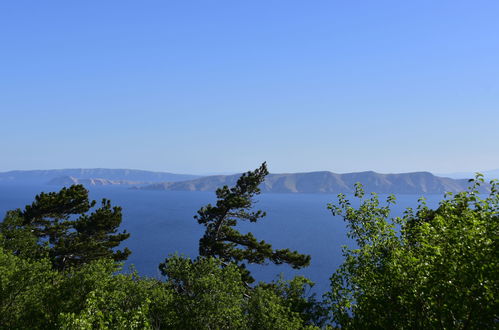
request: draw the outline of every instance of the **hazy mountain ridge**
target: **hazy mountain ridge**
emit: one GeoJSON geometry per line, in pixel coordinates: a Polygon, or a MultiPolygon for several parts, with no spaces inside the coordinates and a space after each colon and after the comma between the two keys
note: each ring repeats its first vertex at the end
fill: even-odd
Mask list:
{"type": "MultiPolygon", "coordinates": [[[[458,192],[466,190],[469,184],[467,179],[454,179],[436,176],[428,172],[422,172],[391,174],[383,174],[370,171],[364,172],[341,174],[325,171],[319,172],[274,174],[269,174],[261,187],[263,192],[280,193],[354,193],[354,184],[358,182],[362,183],[366,192],[405,194],[441,194],[445,192],[458,192]]],[[[136,189],[155,190],[198,191],[214,191],[219,187],[224,185],[233,186],[240,174],[226,176],[209,176],[187,181],[159,183],[142,187],[136,187],[136,189]]],[[[483,192],[487,191],[489,186],[483,186],[483,192]]]]}
{"type": "Polygon", "coordinates": [[[77,178],[70,176],[64,176],[60,177],[57,177],[46,183],[52,185],[62,185],[64,186],[76,184],[82,184],[88,186],[97,186],[118,185],[132,185],[151,184],[151,182],[132,181],[126,180],[112,180],[101,178],[89,178],[87,179],[77,178]]]}
{"type": "MultiPolygon", "coordinates": [[[[447,191],[456,192],[465,190],[469,184],[467,179],[455,179],[433,175],[428,172],[420,172],[393,174],[382,174],[371,171],[363,172],[340,174],[327,171],[319,171],[315,172],[269,174],[261,187],[263,192],[278,193],[353,193],[355,182],[361,182],[367,192],[403,194],[441,194],[447,191]]],[[[224,185],[233,186],[241,174],[203,176],[123,169],[106,169],[99,168],[93,169],[36,170],[32,171],[13,171],[0,173],[0,184],[43,184],[60,185],[83,184],[89,186],[108,186],[112,185],[131,186],[135,189],[187,191],[213,191],[224,185]]],[[[483,192],[488,191],[488,186],[484,186],[483,192]]]]}
{"type": "Polygon", "coordinates": [[[44,184],[61,177],[71,177],[79,179],[94,179],[98,178],[113,181],[119,181],[123,180],[127,181],[144,182],[160,182],[167,181],[172,182],[189,180],[201,177],[197,175],[181,174],[177,174],[166,172],[157,172],[140,170],[120,169],[106,169],[102,168],[84,169],[79,169],[65,169],[43,170],[35,170],[23,171],[19,170],[0,173],[0,183],[12,183],[35,184],[44,184]]]}

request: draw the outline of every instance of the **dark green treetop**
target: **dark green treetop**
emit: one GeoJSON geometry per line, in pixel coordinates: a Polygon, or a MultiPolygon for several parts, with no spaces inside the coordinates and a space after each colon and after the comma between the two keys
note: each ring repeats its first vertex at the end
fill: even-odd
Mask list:
{"type": "Polygon", "coordinates": [[[252,211],[253,197],[261,192],[259,186],[269,172],[265,162],[255,170],[242,174],[233,188],[225,186],[216,190],[217,202],[214,206],[209,204],[201,208],[194,218],[207,228],[199,243],[199,254],[206,257],[211,256],[218,258],[225,262],[234,262],[241,268],[244,279],[247,283],[255,282],[246,268],[246,263],[263,264],[268,260],[276,264],[288,263],[294,268],[306,267],[310,262],[310,256],[286,249],[273,250],[271,244],[264,241],[258,241],[252,233],[242,234],[234,228],[239,220],[254,222],[266,215],[262,210],[252,211]]]}
{"type": "Polygon", "coordinates": [[[125,261],[131,252],[126,248],[120,252],[113,249],[130,236],[127,232],[117,233],[122,220],[121,207],[112,206],[109,200],[103,199],[100,207],[90,212],[97,202],[88,199],[88,191],[81,185],[74,185],[68,188],[63,188],[58,192],[42,193],[36,196],[32,204],[25,207],[24,211],[18,210],[10,211],[0,225],[0,231],[3,235],[6,242],[6,247],[18,255],[41,254],[47,254],[56,269],[63,270],[74,266],[78,266],[102,258],[111,258],[117,261],[125,261]]]}

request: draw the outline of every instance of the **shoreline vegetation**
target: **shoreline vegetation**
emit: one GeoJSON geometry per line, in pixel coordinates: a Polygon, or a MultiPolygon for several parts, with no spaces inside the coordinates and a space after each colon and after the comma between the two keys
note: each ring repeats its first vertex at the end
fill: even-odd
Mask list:
{"type": "MultiPolygon", "coordinates": [[[[344,262],[337,270],[331,269],[330,289],[321,296],[309,293],[313,283],[302,275],[287,281],[255,282],[247,268],[248,264],[286,263],[297,268],[306,267],[313,257],[286,249],[274,250],[269,242],[258,240],[252,233],[242,234],[236,229],[239,221],[247,221],[256,226],[266,212],[253,209],[253,196],[269,189],[268,182],[290,188],[289,178],[271,177],[265,163],[257,169],[217,183],[217,202],[200,208],[194,219],[206,229],[199,243],[199,257],[193,259],[173,254],[158,266],[163,276],[160,280],[139,276],[136,272],[118,273],[123,261],[133,252],[124,247],[131,233],[118,231],[122,217],[121,208],[104,199],[99,203],[89,200],[88,191],[83,185],[75,184],[56,192],[38,194],[31,206],[7,212],[0,225],[0,328],[65,329],[287,329],[445,328],[460,329],[494,328],[499,318],[498,279],[499,187],[496,181],[486,183],[481,174],[466,182],[467,189],[446,190],[438,207],[430,209],[422,198],[416,208],[407,210],[402,217],[391,217],[390,209],[397,202],[392,194],[383,202],[370,188],[370,182],[352,184],[349,189],[359,201],[358,208],[340,191],[338,203],[328,204],[332,215],[339,215],[346,222],[349,238],[355,241],[355,246],[343,248],[344,262]]],[[[314,180],[321,183],[325,174],[315,175],[314,180]]],[[[189,178],[199,183],[207,178],[189,178]]],[[[214,187],[212,181],[202,187],[214,187]]]]}

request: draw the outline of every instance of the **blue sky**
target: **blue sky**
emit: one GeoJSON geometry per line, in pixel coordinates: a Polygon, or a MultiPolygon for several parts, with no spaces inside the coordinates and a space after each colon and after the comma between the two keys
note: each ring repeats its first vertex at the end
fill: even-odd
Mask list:
{"type": "Polygon", "coordinates": [[[499,168],[499,1],[423,1],[292,1],[253,0],[249,1],[17,1],[0,2],[0,170],[88,167],[131,168],[189,173],[236,172],[253,168],[267,160],[272,172],[327,170],[338,172],[373,170],[380,172],[403,172],[425,170],[436,172],[474,171],[499,168]]]}

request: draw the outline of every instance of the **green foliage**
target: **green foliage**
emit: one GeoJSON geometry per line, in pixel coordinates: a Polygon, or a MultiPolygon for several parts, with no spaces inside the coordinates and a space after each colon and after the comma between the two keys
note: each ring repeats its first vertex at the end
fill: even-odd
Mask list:
{"type": "Polygon", "coordinates": [[[244,313],[244,298],[246,289],[241,280],[241,275],[236,265],[221,266],[221,261],[213,258],[199,258],[195,260],[180,257],[175,255],[167,259],[165,263],[160,266],[163,275],[167,276],[167,282],[176,294],[175,310],[177,314],[182,316],[174,328],[181,329],[244,329],[246,324],[244,313]]]}
{"type": "Polygon", "coordinates": [[[166,284],[156,280],[141,278],[134,274],[115,274],[118,269],[114,260],[98,260],[66,272],[60,272],[52,269],[50,261],[45,259],[35,261],[21,258],[0,248],[0,329],[52,329],[56,328],[71,329],[125,329],[170,328],[178,322],[179,315],[173,312],[174,297],[173,292],[166,284]]]}
{"type": "Polygon", "coordinates": [[[32,261],[20,258],[7,251],[0,247],[0,329],[10,329],[19,328],[30,329],[41,328],[39,325],[47,323],[46,310],[46,294],[52,286],[52,283],[58,278],[58,273],[52,270],[49,260],[32,261]]]}
{"type": "Polygon", "coordinates": [[[205,235],[200,239],[199,254],[206,257],[211,256],[221,259],[225,263],[235,262],[240,268],[247,283],[255,282],[246,268],[246,263],[264,264],[268,260],[276,264],[288,263],[294,268],[306,267],[310,262],[310,256],[300,254],[296,251],[291,251],[287,249],[273,250],[272,246],[264,241],[258,241],[252,233],[242,234],[234,228],[239,220],[254,222],[266,215],[262,210],[251,211],[254,196],[260,193],[259,185],[263,182],[268,172],[265,162],[258,169],[243,174],[238,180],[235,186],[231,188],[225,186],[216,190],[217,202],[215,206],[209,204],[201,208],[195,218],[198,222],[206,227],[205,235]]]}
{"type": "Polygon", "coordinates": [[[54,317],[59,327],[70,329],[150,329],[173,328],[182,316],[175,312],[174,307],[178,302],[175,298],[173,290],[166,284],[154,279],[142,278],[135,273],[129,274],[115,274],[117,269],[115,263],[110,260],[99,260],[91,263],[73,271],[71,275],[64,277],[64,281],[55,288],[57,293],[51,298],[60,302],[54,317]]]}
{"type": "Polygon", "coordinates": [[[291,329],[302,329],[308,327],[302,323],[303,321],[298,313],[292,311],[291,309],[286,303],[284,298],[276,294],[273,290],[269,290],[263,287],[256,287],[252,293],[248,308],[249,310],[249,324],[251,329],[280,329],[284,330],[291,329]]]}
{"type": "MultiPolygon", "coordinates": [[[[72,309],[79,312],[68,312],[59,314],[59,325],[65,329],[152,329],[151,321],[158,321],[151,318],[150,310],[152,301],[155,300],[155,286],[161,286],[156,281],[140,279],[135,275],[123,275],[109,276],[109,275],[96,282],[91,291],[84,295],[86,298],[83,306],[79,309],[72,309]]],[[[165,299],[161,303],[171,301],[171,297],[166,290],[163,290],[164,295],[161,297],[165,299]]]]}
{"type": "Polygon", "coordinates": [[[386,329],[390,328],[409,329],[443,328],[462,329],[496,328],[499,306],[497,297],[499,273],[498,265],[499,203],[498,187],[496,182],[491,182],[492,190],[486,198],[480,198],[478,189],[483,180],[479,174],[469,190],[455,195],[448,194],[436,210],[429,209],[422,199],[416,211],[408,209],[403,217],[390,219],[390,205],[396,201],[393,196],[388,197],[387,206],[381,206],[376,193],[366,200],[360,185],[356,187],[356,196],[362,201],[358,208],[353,208],[344,195],[339,195],[339,204],[329,206],[333,214],[343,216],[349,228],[349,237],[355,240],[357,247],[352,249],[344,248],[345,262],[331,277],[331,291],[327,295],[334,322],[342,327],[355,329],[374,328],[386,329]]]}
{"type": "Polygon", "coordinates": [[[250,290],[242,280],[240,268],[232,263],[222,268],[222,261],[212,257],[200,257],[194,260],[174,255],[166,260],[160,267],[163,274],[167,276],[167,284],[175,293],[175,302],[172,306],[178,316],[176,324],[170,324],[170,328],[181,329],[301,329],[309,327],[298,311],[293,311],[293,308],[306,301],[302,296],[304,283],[302,277],[291,283],[281,281],[274,287],[260,285],[250,290]]]}
{"type": "Polygon", "coordinates": [[[48,255],[56,269],[63,270],[71,267],[78,266],[103,258],[111,258],[117,261],[125,260],[131,252],[126,248],[122,251],[114,250],[121,242],[129,237],[128,232],[117,233],[122,218],[121,207],[112,207],[109,200],[104,199],[100,208],[90,212],[97,202],[88,200],[88,191],[81,185],[74,185],[69,188],[64,188],[58,192],[42,193],[35,197],[35,202],[26,206],[24,211],[16,210],[8,212],[0,227],[0,233],[4,235],[3,246],[18,255],[36,257],[48,255]]]}
{"type": "Polygon", "coordinates": [[[20,210],[13,210],[7,212],[4,219],[0,224],[0,246],[18,256],[25,258],[29,258],[40,259],[48,256],[48,252],[46,248],[46,244],[39,244],[37,236],[35,235],[30,227],[24,225],[24,218],[20,210]]]}
{"type": "Polygon", "coordinates": [[[283,305],[287,306],[292,312],[297,313],[304,323],[309,325],[324,326],[327,322],[327,311],[321,302],[316,299],[316,294],[310,293],[314,283],[305,277],[301,276],[295,276],[292,280],[287,281],[281,276],[278,280],[270,283],[260,282],[258,286],[267,290],[272,290],[275,294],[283,299],[283,305]]]}

